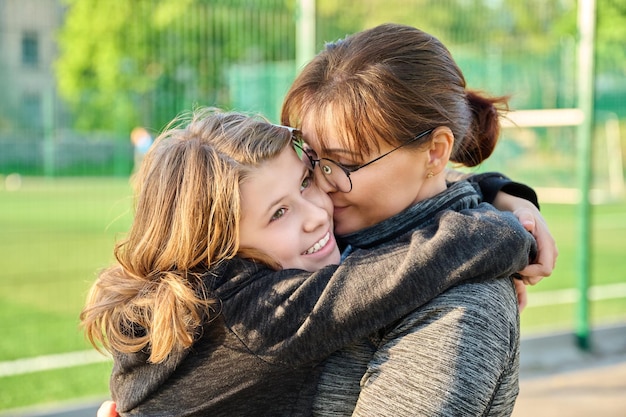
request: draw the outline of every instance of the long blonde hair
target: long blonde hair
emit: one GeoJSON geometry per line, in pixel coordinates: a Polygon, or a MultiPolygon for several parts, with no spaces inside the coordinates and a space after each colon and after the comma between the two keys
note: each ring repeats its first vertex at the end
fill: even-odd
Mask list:
{"type": "MultiPolygon", "coordinates": [[[[261,163],[274,158],[290,143],[290,131],[271,124],[264,119],[233,112],[223,112],[217,109],[206,108],[176,119],[157,139],[147,154],[133,180],[135,195],[135,216],[127,236],[116,244],[114,253],[118,263],[101,272],[91,289],[80,317],[86,336],[96,348],[127,353],[145,351],[153,364],[165,360],[170,353],[187,348],[194,342],[201,325],[218,314],[218,302],[203,285],[202,277],[208,270],[239,253],[239,224],[241,216],[239,186],[261,163]]],[[[259,252],[242,256],[257,258],[275,268],[279,267],[259,252]]]]}

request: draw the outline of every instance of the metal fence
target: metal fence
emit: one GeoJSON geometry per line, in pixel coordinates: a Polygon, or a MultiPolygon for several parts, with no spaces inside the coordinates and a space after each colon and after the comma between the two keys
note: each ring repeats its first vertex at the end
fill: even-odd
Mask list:
{"type": "MultiPolygon", "coordinates": [[[[297,71],[296,29],[303,24],[302,4],[308,1],[193,0],[182,2],[163,0],[112,1],[0,0],[0,85],[7,97],[0,105],[0,174],[17,173],[35,175],[127,175],[133,165],[129,134],[134,126],[145,126],[155,135],[172,117],[195,106],[208,105],[262,113],[276,122],[282,99],[297,71]]],[[[463,70],[471,87],[511,96],[513,109],[560,108],[576,106],[575,29],[550,35],[550,25],[565,21],[577,9],[575,0],[533,2],[532,23],[521,27],[529,12],[509,1],[469,2],[456,0],[376,1],[347,4],[318,0],[315,11],[315,50],[321,49],[325,41],[335,40],[357,30],[390,20],[414,25],[435,34],[447,44],[463,70]]],[[[608,62],[596,76],[596,110],[619,120],[626,118],[624,62],[608,62]]],[[[548,149],[568,143],[568,133],[534,129],[535,147],[548,149]]],[[[609,1],[599,2],[597,8],[608,7],[609,1]]],[[[519,139],[510,148],[520,147],[519,139]]]]}

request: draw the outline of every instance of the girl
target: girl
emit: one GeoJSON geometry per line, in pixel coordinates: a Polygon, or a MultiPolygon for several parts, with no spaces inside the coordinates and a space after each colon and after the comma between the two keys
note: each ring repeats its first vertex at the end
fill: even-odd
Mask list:
{"type": "Polygon", "coordinates": [[[420,232],[401,235],[396,252],[356,250],[338,267],[339,254],[333,235],[331,200],[310,181],[311,171],[304,166],[292,146],[292,130],[238,114],[203,111],[195,114],[189,124],[169,129],[159,137],[146,156],[136,176],[136,214],[128,236],[115,247],[118,264],[102,272],[92,288],[81,320],[93,344],[102,343],[114,356],[111,390],[121,415],[310,415],[320,364],[330,353],[357,341],[401,317],[464,279],[507,275],[526,266],[535,242],[513,216],[499,213],[487,204],[472,210],[442,213],[420,232]],[[478,252],[469,263],[467,259],[449,259],[443,268],[431,253],[472,244],[478,252]],[[363,279],[368,274],[375,274],[376,280],[363,279]],[[491,250],[500,255],[494,263],[491,250]]]}

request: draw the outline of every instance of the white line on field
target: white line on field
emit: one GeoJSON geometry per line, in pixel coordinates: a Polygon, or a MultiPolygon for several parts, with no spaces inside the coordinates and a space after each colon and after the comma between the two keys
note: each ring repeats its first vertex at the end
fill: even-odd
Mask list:
{"type": "Polygon", "coordinates": [[[24,374],[44,371],[71,367],[96,363],[110,361],[110,358],[94,350],[79,351],[57,354],[47,355],[29,358],[25,358],[9,361],[0,362],[0,378],[5,377],[24,374]]]}
{"type": "MultiPolygon", "coordinates": [[[[573,288],[568,289],[542,292],[528,294],[528,308],[551,305],[568,304],[576,303],[579,300],[580,290],[573,288]]],[[[626,283],[613,284],[598,286],[593,286],[589,288],[588,296],[590,301],[596,301],[610,299],[621,298],[626,297],[626,283]]]]}

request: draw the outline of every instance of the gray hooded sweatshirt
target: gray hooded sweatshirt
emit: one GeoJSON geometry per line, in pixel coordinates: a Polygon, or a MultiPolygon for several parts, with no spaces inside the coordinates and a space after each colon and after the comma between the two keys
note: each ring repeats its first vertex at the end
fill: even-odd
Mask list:
{"type": "MultiPolygon", "coordinates": [[[[221,302],[221,311],[217,318],[204,324],[191,348],[171,354],[163,363],[153,364],[147,362],[148,353],[115,354],[111,385],[112,395],[121,416],[311,416],[319,377],[324,362],[332,353],[363,339],[401,318],[446,290],[465,280],[506,276],[525,267],[535,248],[535,241],[511,214],[499,212],[486,203],[470,209],[457,211],[447,210],[441,212],[427,225],[412,232],[411,227],[376,248],[355,249],[340,266],[329,266],[315,273],[293,270],[274,271],[255,263],[237,258],[227,261],[205,275],[205,284],[221,302]]],[[[462,181],[461,192],[474,202],[478,198],[473,186],[462,181]]]]}

